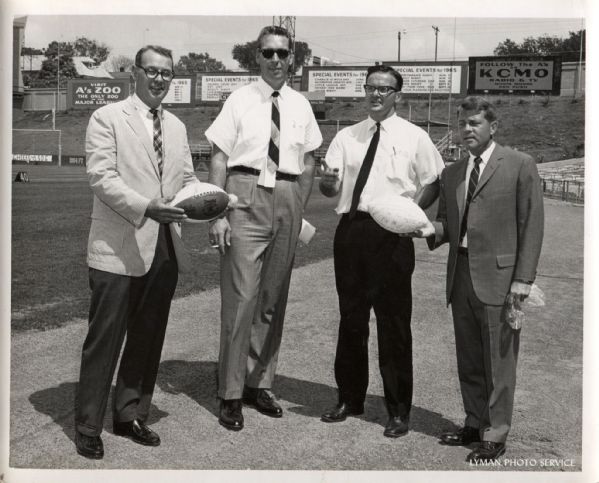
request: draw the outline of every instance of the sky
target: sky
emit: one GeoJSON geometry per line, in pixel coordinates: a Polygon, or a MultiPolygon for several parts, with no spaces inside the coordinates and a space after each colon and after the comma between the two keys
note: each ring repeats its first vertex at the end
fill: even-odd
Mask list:
{"type": "MultiPolygon", "coordinates": [[[[522,14],[531,15],[521,9],[507,9],[497,12],[494,17],[481,18],[485,11],[453,9],[443,17],[416,16],[408,9],[391,9],[393,15],[380,16],[386,9],[375,7],[360,16],[349,16],[350,9],[338,9],[335,16],[324,10],[323,15],[315,16],[322,11],[314,8],[307,11],[308,15],[296,15],[296,39],[308,43],[313,54],[338,61],[345,65],[370,65],[376,61],[398,60],[398,32],[401,32],[401,61],[432,61],[435,57],[435,33],[432,26],[438,27],[437,60],[465,60],[470,56],[493,55],[494,48],[507,38],[520,42],[527,37],[545,35],[568,37],[570,32],[586,28],[583,9],[535,9],[536,16],[523,18],[522,14]]],[[[164,15],[158,8],[155,15],[139,15],[137,10],[120,15],[109,15],[113,10],[97,10],[100,15],[72,14],[82,10],[66,10],[64,15],[39,15],[40,8],[35,6],[17,8],[28,17],[25,32],[25,47],[45,48],[52,40],[71,41],[82,36],[107,44],[111,49],[111,54],[132,57],[142,44],[155,43],[173,50],[175,61],[190,52],[206,52],[232,70],[240,68],[231,55],[232,45],[254,40],[261,27],[272,23],[273,15],[201,15],[202,11],[173,10],[178,15],[164,15]]],[[[383,0],[374,0],[374,5],[383,0]]],[[[141,13],[155,13],[149,10],[141,13]]]]}

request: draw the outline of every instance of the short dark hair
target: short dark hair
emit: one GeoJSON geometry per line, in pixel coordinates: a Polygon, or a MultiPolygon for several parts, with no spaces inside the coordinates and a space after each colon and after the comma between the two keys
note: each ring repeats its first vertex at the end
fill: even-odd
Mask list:
{"type": "Polygon", "coordinates": [[[135,57],[135,66],[141,67],[142,58],[144,53],[148,51],[153,51],[161,55],[170,59],[173,69],[174,67],[174,63],[172,53],[172,51],[163,47],[155,45],[146,45],[140,49],[137,53],[135,57]]]}
{"type": "Polygon", "coordinates": [[[260,49],[262,45],[261,43],[263,38],[268,35],[273,35],[286,37],[288,40],[288,48],[291,49],[292,47],[292,39],[290,34],[288,30],[283,27],[273,25],[262,28],[257,39],[257,48],[260,49]]]}
{"type": "Polygon", "coordinates": [[[484,118],[489,122],[495,122],[498,118],[497,113],[493,105],[488,101],[484,98],[479,96],[468,96],[460,102],[457,109],[458,115],[463,110],[479,112],[484,112],[484,118]]]}
{"type": "Polygon", "coordinates": [[[367,71],[366,82],[370,75],[379,72],[392,74],[396,81],[397,91],[401,91],[403,84],[403,78],[400,73],[391,67],[387,65],[375,65],[368,68],[367,71]]]}

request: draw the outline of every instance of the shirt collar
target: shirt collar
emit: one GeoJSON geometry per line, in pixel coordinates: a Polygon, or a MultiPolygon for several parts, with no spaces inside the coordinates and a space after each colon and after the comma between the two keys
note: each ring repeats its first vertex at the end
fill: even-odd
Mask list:
{"type": "MultiPolygon", "coordinates": [[[[392,114],[392,115],[388,117],[382,121],[380,122],[382,130],[389,130],[390,126],[395,122],[397,118],[397,114],[392,114]]],[[[367,119],[367,126],[369,131],[371,130],[375,130],[375,126],[377,122],[377,121],[373,120],[370,116],[367,119]]]]}
{"type": "MultiPolygon", "coordinates": [[[[259,90],[266,99],[270,98],[275,90],[270,85],[265,82],[261,76],[257,82],[257,86],[259,90]]],[[[286,92],[290,89],[285,83],[279,90],[279,97],[282,98],[284,97],[286,92]]]]}
{"type": "MultiPolygon", "coordinates": [[[[150,112],[150,107],[145,104],[137,95],[135,92],[132,96],[132,100],[136,108],[144,113],[144,115],[146,115],[150,112]]],[[[160,115],[163,107],[160,104],[157,108],[157,109],[160,115]]]]}
{"type": "MultiPolygon", "coordinates": [[[[490,158],[495,147],[495,143],[496,142],[492,141],[491,142],[485,151],[478,156],[482,159],[481,164],[486,165],[488,162],[490,158]]],[[[470,153],[469,156],[469,164],[472,165],[476,156],[470,153]]]]}

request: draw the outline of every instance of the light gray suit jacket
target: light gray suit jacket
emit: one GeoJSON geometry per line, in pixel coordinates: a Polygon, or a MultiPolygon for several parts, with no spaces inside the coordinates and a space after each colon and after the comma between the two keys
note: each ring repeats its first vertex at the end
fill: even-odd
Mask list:
{"type": "MultiPolygon", "coordinates": [[[[89,235],[87,260],[89,267],[117,274],[133,276],[142,276],[148,271],[153,261],[159,227],[157,222],[144,215],[150,199],[175,195],[182,187],[190,183],[199,182],[195,176],[185,127],[183,123],[171,113],[163,110],[162,134],[163,138],[163,175],[160,177],[153,143],[131,98],[101,107],[91,115],[86,135],[87,171],[90,185],[94,194],[91,226],[89,235]]],[[[179,268],[183,272],[189,265],[188,256],[180,237],[181,229],[179,224],[171,223],[170,228],[179,268]]]]}
{"type": "MultiPolygon", "coordinates": [[[[476,295],[484,303],[490,305],[502,305],[513,280],[528,282],[534,281],[543,238],[544,224],[543,194],[541,183],[534,160],[526,154],[509,149],[496,144],[488,163],[482,173],[470,205],[467,224],[468,254],[471,278],[476,295]]],[[[444,170],[441,177],[438,213],[435,223],[435,236],[428,238],[429,248],[433,249],[446,242],[450,244],[447,268],[446,296],[448,305],[451,299],[461,224],[464,213],[465,201],[467,159],[455,163],[444,170]]]]}

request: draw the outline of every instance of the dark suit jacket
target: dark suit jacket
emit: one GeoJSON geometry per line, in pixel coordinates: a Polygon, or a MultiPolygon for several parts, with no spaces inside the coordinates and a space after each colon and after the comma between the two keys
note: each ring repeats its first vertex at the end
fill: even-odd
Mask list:
{"type": "MultiPolygon", "coordinates": [[[[534,281],[543,238],[544,215],[542,186],[534,160],[527,155],[496,144],[488,163],[482,173],[470,205],[467,223],[467,233],[470,273],[476,296],[484,303],[490,305],[502,305],[514,279],[529,282],[534,281]]],[[[446,295],[448,305],[451,300],[461,221],[464,213],[465,201],[467,158],[447,167],[441,176],[439,204],[437,218],[434,223],[436,234],[427,240],[431,250],[446,242],[450,245],[448,258],[446,295]]]]}

